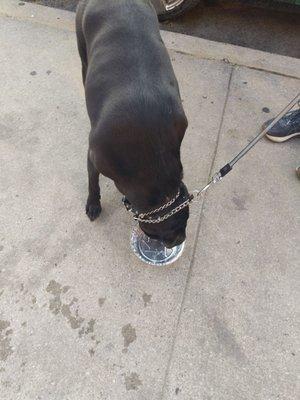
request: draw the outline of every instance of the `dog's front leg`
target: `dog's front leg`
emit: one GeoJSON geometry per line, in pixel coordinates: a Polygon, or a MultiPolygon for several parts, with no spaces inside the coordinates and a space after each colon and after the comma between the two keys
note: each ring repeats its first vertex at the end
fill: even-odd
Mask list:
{"type": "Polygon", "coordinates": [[[101,211],[100,193],[99,178],[99,173],[96,169],[91,160],[88,152],[87,162],[88,176],[88,187],[89,193],[86,205],[86,213],[90,220],[93,221],[100,215],[101,211]]]}

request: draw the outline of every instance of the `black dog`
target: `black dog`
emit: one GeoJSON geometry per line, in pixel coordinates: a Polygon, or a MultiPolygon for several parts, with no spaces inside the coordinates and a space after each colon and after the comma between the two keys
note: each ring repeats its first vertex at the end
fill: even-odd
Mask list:
{"type": "MultiPolygon", "coordinates": [[[[91,124],[88,154],[89,192],[86,208],[87,214],[92,221],[101,213],[99,179],[100,173],[112,179],[119,190],[140,213],[150,211],[166,203],[180,191],[179,196],[166,212],[183,202],[187,195],[187,189],[182,182],[183,172],[180,156],[180,148],[187,126],[187,121],[181,102],[178,85],[167,51],[160,36],[157,16],[150,0],[86,0],[80,2],[77,10],[76,25],[78,47],[82,63],[82,72],[85,89],[87,109],[91,124]]],[[[140,222],[141,229],[150,237],[162,240],[167,247],[172,247],[185,241],[185,232],[189,211],[187,207],[165,221],[157,224],[148,224],[140,222]]]]}

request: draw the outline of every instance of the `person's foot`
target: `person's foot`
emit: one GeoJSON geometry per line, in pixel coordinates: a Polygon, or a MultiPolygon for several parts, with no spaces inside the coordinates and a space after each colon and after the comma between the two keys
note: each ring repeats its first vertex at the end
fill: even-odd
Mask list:
{"type": "MultiPolygon", "coordinates": [[[[300,136],[300,109],[288,112],[284,117],[280,120],[270,129],[266,135],[267,138],[275,142],[283,142],[297,136],[300,136]]],[[[271,119],[263,124],[263,130],[271,123],[273,119],[271,119]]]]}

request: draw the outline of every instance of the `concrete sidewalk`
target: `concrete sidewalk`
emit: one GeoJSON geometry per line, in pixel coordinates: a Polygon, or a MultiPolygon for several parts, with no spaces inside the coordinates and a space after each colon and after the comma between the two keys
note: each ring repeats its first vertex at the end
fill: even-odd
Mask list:
{"type": "MultiPolygon", "coordinates": [[[[130,250],[129,243],[132,221],[121,205],[121,197],[110,180],[102,179],[103,211],[99,220],[91,224],[83,213],[88,188],[85,162],[89,125],[85,109],[79,60],[73,28],[74,14],[27,4],[20,7],[18,1],[0,0],[0,70],[2,87],[0,93],[0,384],[1,400],[195,400],[295,400],[297,377],[299,372],[297,311],[299,268],[299,210],[300,186],[293,169],[299,164],[300,142],[295,140],[279,145],[262,140],[222,183],[211,190],[202,201],[192,207],[185,253],[176,264],[165,268],[157,268],[141,264],[130,250]]],[[[182,149],[186,183],[191,190],[202,186],[214,172],[236,154],[259,129],[264,121],[278,112],[300,89],[299,60],[214,43],[169,33],[163,33],[179,82],[189,125],[182,149]]]]}

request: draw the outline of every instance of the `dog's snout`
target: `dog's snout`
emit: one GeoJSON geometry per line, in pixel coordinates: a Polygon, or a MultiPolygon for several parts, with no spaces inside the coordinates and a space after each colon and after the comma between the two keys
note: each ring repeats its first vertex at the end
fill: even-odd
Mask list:
{"type": "Polygon", "coordinates": [[[167,248],[172,248],[181,244],[185,241],[186,237],[185,233],[184,232],[179,234],[173,239],[171,240],[165,240],[164,243],[167,248]]]}

